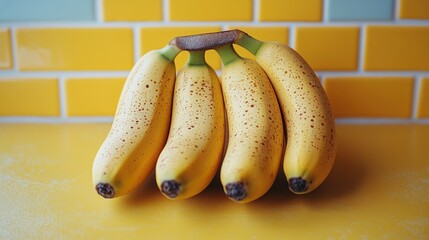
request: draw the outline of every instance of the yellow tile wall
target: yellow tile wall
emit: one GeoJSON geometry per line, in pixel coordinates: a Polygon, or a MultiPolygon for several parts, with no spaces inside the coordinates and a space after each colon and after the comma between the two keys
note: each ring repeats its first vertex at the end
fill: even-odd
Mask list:
{"type": "Polygon", "coordinates": [[[428,45],[429,39],[429,26],[369,26],[366,30],[365,69],[370,70],[429,70],[429,49],[428,45]]]}
{"type": "Polygon", "coordinates": [[[252,20],[252,0],[233,0],[235,1],[227,0],[205,1],[197,0],[169,0],[169,7],[170,19],[174,21],[248,21],[252,20]]]}
{"type": "Polygon", "coordinates": [[[324,82],[324,86],[331,103],[334,115],[341,118],[348,117],[388,117],[407,118],[411,117],[412,109],[412,101],[414,82],[413,78],[407,77],[327,77],[324,82]]]}
{"type": "Polygon", "coordinates": [[[162,9],[162,0],[103,0],[103,19],[106,21],[157,21],[162,20],[163,16],[162,9]]]}
{"type": "Polygon", "coordinates": [[[349,27],[300,27],[296,29],[296,49],[308,62],[313,69],[318,70],[357,70],[358,60],[359,30],[357,27],[351,26],[349,27]]]}
{"type": "Polygon", "coordinates": [[[260,8],[259,17],[261,21],[322,21],[323,0],[260,0],[260,8]]]}
{"type": "Polygon", "coordinates": [[[0,69],[8,69],[12,68],[11,46],[10,41],[10,30],[8,29],[0,29],[0,69]]]}
{"type": "Polygon", "coordinates": [[[68,78],[65,83],[67,110],[67,116],[110,116],[115,114],[116,109],[120,94],[126,78],[68,78]]]}
{"type": "Polygon", "coordinates": [[[20,70],[123,70],[127,70],[133,66],[133,39],[131,29],[127,28],[32,28],[21,28],[17,30],[17,44],[18,66],[20,70]]]}
{"type": "Polygon", "coordinates": [[[401,19],[429,19],[429,1],[425,0],[401,0],[400,3],[400,7],[399,5],[400,12],[399,14],[401,19]]]}
{"type": "MultiPolygon", "coordinates": [[[[81,16],[62,18],[51,14],[48,21],[39,16],[8,14],[9,18],[0,15],[0,123],[17,121],[60,122],[111,121],[125,80],[134,63],[144,54],[151,50],[161,48],[177,36],[225,30],[238,28],[261,40],[282,42],[297,50],[315,70],[327,92],[339,122],[387,122],[415,122],[429,124],[429,1],[419,0],[399,0],[351,2],[353,7],[341,0],[271,0],[203,1],[191,0],[88,0],[93,9],[81,16]]],[[[223,65],[213,49],[206,53],[207,61],[220,75],[223,65]]],[[[175,61],[178,70],[186,63],[189,53],[181,52],[175,61]]],[[[235,46],[239,54],[248,58],[254,57],[240,46],[235,46]]]]}
{"type": "Polygon", "coordinates": [[[60,115],[58,79],[24,79],[4,78],[0,78],[0,116],[58,116],[60,115]]]}
{"type": "Polygon", "coordinates": [[[422,79],[420,88],[419,93],[419,99],[417,113],[417,117],[420,118],[429,118],[429,78],[426,78],[422,79]]]}

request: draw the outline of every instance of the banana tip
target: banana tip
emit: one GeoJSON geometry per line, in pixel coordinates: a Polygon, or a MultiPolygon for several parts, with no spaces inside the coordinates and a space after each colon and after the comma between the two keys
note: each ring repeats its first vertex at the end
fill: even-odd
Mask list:
{"type": "Polygon", "coordinates": [[[245,186],[242,182],[232,182],[234,183],[229,183],[225,185],[225,192],[228,197],[236,201],[240,201],[246,198],[247,194],[247,192],[245,186]]]}
{"type": "Polygon", "coordinates": [[[98,194],[105,198],[113,198],[115,194],[114,188],[109,184],[105,183],[98,183],[96,186],[96,190],[98,194]]]}
{"type": "Polygon", "coordinates": [[[293,177],[288,180],[289,184],[289,188],[295,193],[299,193],[297,194],[303,193],[308,190],[309,186],[309,185],[306,180],[300,177],[293,177]]]}
{"type": "Polygon", "coordinates": [[[180,192],[180,188],[181,184],[174,180],[169,180],[167,181],[163,181],[161,184],[161,192],[170,198],[174,198],[178,196],[180,192]]]}

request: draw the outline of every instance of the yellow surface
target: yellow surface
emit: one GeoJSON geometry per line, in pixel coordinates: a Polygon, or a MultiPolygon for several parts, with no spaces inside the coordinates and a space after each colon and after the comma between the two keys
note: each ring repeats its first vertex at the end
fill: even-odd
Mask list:
{"type": "Polygon", "coordinates": [[[399,2],[399,17],[403,19],[429,19],[429,1],[425,0],[402,0],[400,1],[399,2]]]}
{"type": "Polygon", "coordinates": [[[126,78],[77,78],[75,79],[71,78],[66,80],[65,84],[66,90],[67,116],[114,116],[121,91],[126,78]]]}
{"type": "Polygon", "coordinates": [[[218,178],[204,191],[195,197],[180,201],[167,200],[158,190],[153,176],[137,191],[122,198],[107,200],[98,196],[92,186],[91,175],[92,162],[97,150],[110,128],[110,124],[31,125],[19,124],[0,124],[0,213],[0,239],[223,239],[323,239],[427,239],[429,232],[429,125],[338,125],[338,153],[336,163],[330,176],[318,189],[307,195],[294,195],[287,190],[284,177],[280,175],[273,188],[262,198],[252,203],[243,205],[232,202],[223,193],[218,178]]]}
{"type": "Polygon", "coordinates": [[[17,29],[17,36],[18,62],[20,70],[128,70],[132,68],[134,62],[133,45],[133,37],[132,30],[127,28],[45,28],[41,29],[25,28],[17,29]]]}
{"type": "Polygon", "coordinates": [[[175,21],[226,21],[231,20],[248,21],[252,20],[252,4],[253,0],[233,0],[235,1],[227,0],[205,1],[197,0],[169,0],[169,6],[170,20],[175,21]]]}
{"type": "Polygon", "coordinates": [[[423,78],[421,84],[419,94],[419,100],[417,113],[417,117],[420,118],[429,118],[429,78],[423,78]]]}
{"type": "Polygon", "coordinates": [[[11,51],[10,36],[10,30],[8,29],[0,29],[0,69],[11,69],[12,67],[12,58],[11,54],[12,50],[11,51]]]}
{"type": "Polygon", "coordinates": [[[298,27],[296,31],[296,43],[295,48],[308,62],[312,66],[314,70],[356,70],[357,68],[358,58],[359,28],[355,27],[298,27]]]}
{"type": "MultiPolygon", "coordinates": [[[[286,44],[288,44],[289,33],[289,29],[286,27],[249,27],[235,26],[231,26],[227,28],[230,29],[239,29],[247,33],[251,36],[259,40],[264,41],[273,41],[280,42],[286,44]]],[[[249,58],[251,59],[255,59],[254,55],[249,52],[242,47],[237,45],[233,45],[238,53],[243,57],[249,58]]]]}
{"type": "Polygon", "coordinates": [[[324,82],[324,86],[331,103],[335,117],[411,117],[414,82],[413,78],[397,77],[333,77],[331,78],[326,78],[324,82]]]}
{"type": "Polygon", "coordinates": [[[366,34],[366,44],[364,63],[365,70],[429,70],[429,59],[428,61],[429,49],[428,45],[429,39],[429,26],[416,27],[380,26],[368,26],[366,34]]]}
{"type": "Polygon", "coordinates": [[[322,19],[323,0],[260,0],[260,10],[259,17],[261,21],[321,21],[322,19]]]}
{"type": "MultiPolygon", "coordinates": [[[[221,31],[221,27],[163,27],[159,28],[142,28],[140,32],[141,36],[141,55],[151,50],[160,49],[166,45],[174,38],[178,36],[182,36],[196,34],[221,31]]],[[[209,64],[215,69],[220,69],[221,65],[220,58],[214,50],[210,50],[206,52],[206,59],[209,64]]],[[[181,68],[187,61],[189,54],[187,51],[184,51],[179,54],[175,60],[177,70],[181,68]]]]}
{"type": "Polygon", "coordinates": [[[104,0],[103,2],[104,20],[109,21],[157,21],[162,20],[162,0],[104,0]]]}
{"type": "Polygon", "coordinates": [[[0,116],[58,116],[60,112],[59,100],[58,83],[57,79],[20,79],[4,78],[0,80],[0,116]]]}

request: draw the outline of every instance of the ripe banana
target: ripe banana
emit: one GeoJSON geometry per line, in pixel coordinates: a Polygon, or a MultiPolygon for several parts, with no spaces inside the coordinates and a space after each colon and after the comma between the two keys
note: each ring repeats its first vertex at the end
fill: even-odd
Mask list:
{"type": "Polygon", "coordinates": [[[222,157],[225,133],[224,110],[221,88],[216,72],[205,62],[204,51],[190,52],[190,57],[187,64],[179,71],[176,81],[174,93],[172,117],[169,136],[166,144],[158,159],[155,172],[157,184],[162,193],[170,199],[182,199],[194,196],[204,190],[216,175],[222,157]]]}
{"type": "Polygon", "coordinates": [[[235,42],[253,53],[257,61],[267,74],[271,81],[279,101],[287,131],[287,143],[284,161],[284,171],[288,180],[290,190],[295,193],[300,194],[311,192],[322,183],[332,169],[335,159],[337,145],[336,141],[335,122],[327,96],[319,80],[310,66],[296,51],[281,43],[259,41],[242,32],[235,42]]]}
{"type": "Polygon", "coordinates": [[[106,198],[118,197],[131,191],[144,181],[154,168],[158,157],[167,139],[170,120],[172,100],[176,72],[173,60],[180,51],[177,47],[169,45],[162,49],[149,52],[139,59],[128,76],[122,91],[115,116],[109,133],[99,150],[93,163],[92,173],[93,183],[98,194],[106,198]]]}
{"type": "Polygon", "coordinates": [[[221,76],[221,83],[227,116],[229,136],[227,150],[221,168],[221,181],[227,196],[234,201],[245,203],[255,200],[265,194],[271,187],[277,175],[280,166],[283,148],[284,134],[280,109],[273,89],[268,78],[261,67],[255,61],[248,59],[243,59],[237,55],[230,43],[216,49],[221,57],[224,64],[221,76]]]}

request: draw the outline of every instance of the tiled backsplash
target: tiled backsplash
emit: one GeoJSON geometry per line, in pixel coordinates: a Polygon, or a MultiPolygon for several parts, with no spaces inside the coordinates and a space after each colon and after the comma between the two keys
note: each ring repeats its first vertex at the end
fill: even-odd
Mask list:
{"type": "MultiPolygon", "coordinates": [[[[129,71],[140,56],[150,50],[163,47],[175,36],[217,31],[238,28],[261,40],[278,41],[288,44],[304,56],[320,77],[331,101],[334,113],[339,122],[351,122],[404,123],[408,122],[429,123],[429,1],[421,0],[221,0],[214,1],[186,0],[41,0],[36,1],[16,0],[0,0],[0,122],[108,122],[112,120],[121,89],[129,71]]],[[[221,63],[215,51],[207,51],[208,62],[216,69],[221,71],[221,63]]],[[[182,52],[176,62],[179,68],[186,61],[188,53],[182,52]]],[[[246,57],[252,57],[249,53],[237,46],[239,53],[246,57]]]]}

